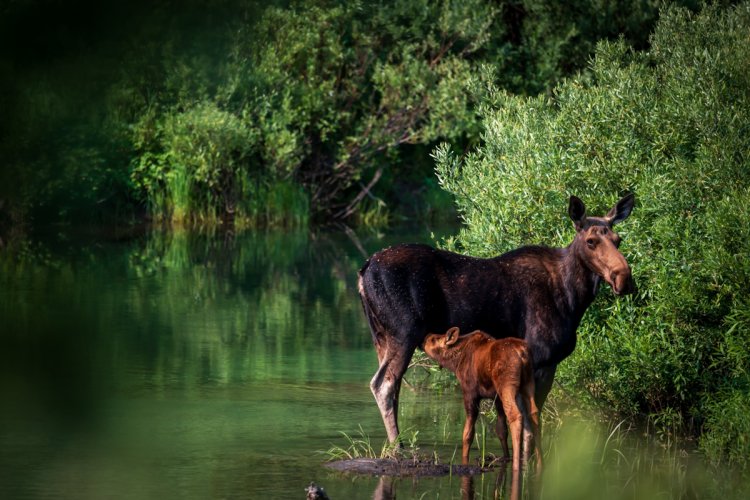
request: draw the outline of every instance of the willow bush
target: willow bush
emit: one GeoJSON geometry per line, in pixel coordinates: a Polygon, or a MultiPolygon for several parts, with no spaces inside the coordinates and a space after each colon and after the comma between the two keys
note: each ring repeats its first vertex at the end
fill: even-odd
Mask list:
{"type": "Polygon", "coordinates": [[[618,299],[603,289],[581,325],[576,350],[559,368],[559,380],[567,386],[586,389],[583,394],[609,412],[648,420],[661,434],[681,430],[700,435],[700,445],[712,460],[748,465],[750,433],[745,416],[750,408],[750,301],[746,298],[750,283],[750,66],[750,2],[732,8],[708,7],[697,15],[680,8],[665,8],[652,36],[649,52],[636,52],[623,41],[599,43],[588,74],[561,83],[551,97],[521,98],[475,80],[476,91],[484,95],[482,144],[462,158],[444,144],[433,152],[442,186],[453,195],[466,226],[445,246],[487,257],[524,244],[568,245],[574,229],[567,217],[567,198],[573,193],[584,200],[592,214],[604,213],[623,193],[636,194],[635,212],[616,229],[624,237],[621,249],[631,265],[640,291],[632,297],[618,299]]]}

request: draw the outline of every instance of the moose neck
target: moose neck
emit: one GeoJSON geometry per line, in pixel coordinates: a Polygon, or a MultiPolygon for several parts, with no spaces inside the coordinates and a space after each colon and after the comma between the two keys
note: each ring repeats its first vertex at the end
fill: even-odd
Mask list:
{"type": "Polygon", "coordinates": [[[564,293],[557,295],[565,301],[563,305],[569,312],[577,325],[588,307],[593,301],[600,285],[601,279],[598,275],[589,269],[578,248],[579,244],[584,244],[581,240],[575,239],[567,248],[563,249],[560,267],[560,283],[564,293]]]}

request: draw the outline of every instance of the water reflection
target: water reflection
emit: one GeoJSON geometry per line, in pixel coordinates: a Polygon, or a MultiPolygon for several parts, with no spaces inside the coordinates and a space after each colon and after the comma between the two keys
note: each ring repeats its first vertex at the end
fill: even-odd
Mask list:
{"type": "MultiPolygon", "coordinates": [[[[462,500],[472,500],[486,498],[514,500],[520,500],[523,483],[521,474],[517,471],[509,471],[507,467],[502,467],[490,472],[485,473],[478,477],[471,475],[458,476],[458,487],[455,491],[462,500]],[[481,483],[477,489],[476,482],[481,483]]],[[[397,486],[400,481],[409,481],[409,478],[400,478],[392,476],[380,476],[372,496],[372,500],[396,500],[398,490],[397,486]]],[[[530,489],[525,498],[532,499],[537,498],[538,491],[530,489]]]]}
{"type": "MultiPolygon", "coordinates": [[[[509,500],[519,500],[521,483],[520,478],[520,474],[516,471],[510,473],[511,481],[510,490],[506,492],[506,486],[505,482],[508,475],[508,467],[501,467],[496,473],[494,487],[491,492],[494,499],[506,498],[509,500]]],[[[462,500],[475,500],[475,480],[474,476],[463,476],[461,479],[461,496],[462,500]]]]}
{"type": "Polygon", "coordinates": [[[0,365],[0,462],[0,498],[18,498],[44,496],[97,498],[135,492],[135,496],[186,497],[242,496],[295,497],[321,472],[325,458],[320,452],[360,425],[376,434],[382,425],[366,384],[375,368],[375,357],[356,293],[356,272],[363,262],[362,254],[405,239],[401,236],[360,235],[357,241],[340,233],[254,233],[213,235],[185,232],[155,232],[124,241],[64,237],[18,243],[0,254],[0,340],[5,360],[0,365]]]}
{"type": "Polygon", "coordinates": [[[372,496],[373,500],[393,500],[396,498],[395,493],[395,478],[392,476],[381,476],[378,481],[377,486],[372,496]]]}

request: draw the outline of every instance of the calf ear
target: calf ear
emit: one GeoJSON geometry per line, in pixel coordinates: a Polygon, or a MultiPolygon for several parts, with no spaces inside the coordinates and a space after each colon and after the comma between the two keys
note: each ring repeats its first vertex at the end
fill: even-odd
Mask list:
{"type": "Polygon", "coordinates": [[[446,336],[446,345],[452,345],[457,342],[458,339],[460,334],[460,331],[458,327],[452,327],[447,331],[446,336]]]}
{"type": "Polygon", "coordinates": [[[571,219],[575,224],[577,230],[581,228],[585,219],[586,215],[586,208],[584,204],[578,197],[572,195],[570,196],[568,212],[571,219]]]}
{"type": "Polygon", "coordinates": [[[634,194],[630,193],[617,202],[607,214],[605,217],[611,225],[618,223],[627,218],[631,213],[634,206],[634,194]]]}

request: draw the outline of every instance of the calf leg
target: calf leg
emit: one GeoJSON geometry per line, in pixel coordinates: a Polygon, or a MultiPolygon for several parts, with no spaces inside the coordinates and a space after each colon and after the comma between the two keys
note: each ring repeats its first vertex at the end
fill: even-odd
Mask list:
{"type": "Polygon", "coordinates": [[[378,406],[385,426],[389,441],[394,442],[398,439],[399,433],[397,420],[398,416],[398,401],[402,378],[407,369],[416,346],[405,345],[394,342],[388,342],[385,346],[376,344],[380,366],[369,384],[378,406]]]}
{"type": "Polygon", "coordinates": [[[494,401],[497,414],[496,427],[496,431],[503,450],[503,457],[506,461],[510,461],[510,453],[507,442],[508,436],[508,429],[506,420],[506,416],[503,409],[502,402],[498,394],[494,401]]]}
{"type": "Polygon", "coordinates": [[[474,437],[475,423],[478,416],[480,399],[471,395],[464,394],[464,403],[466,414],[466,419],[463,432],[462,451],[462,463],[468,466],[470,449],[474,437]]]}
{"type": "Polygon", "coordinates": [[[501,392],[499,392],[504,410],[510,430],[513,450],[513,471],[517,471],[521,469],[521,453],[522,443],[523,415],[517,401],[518,392],[516,388],[511,385],[502,388],[501,392]]]}

